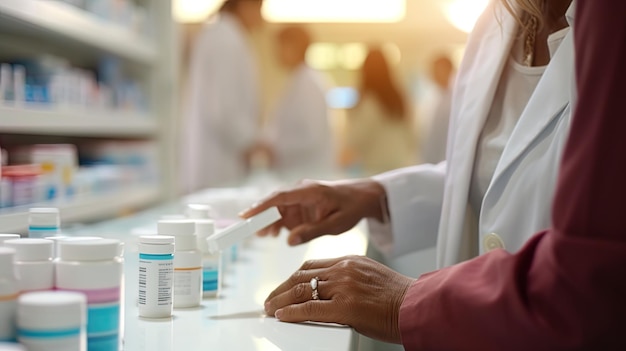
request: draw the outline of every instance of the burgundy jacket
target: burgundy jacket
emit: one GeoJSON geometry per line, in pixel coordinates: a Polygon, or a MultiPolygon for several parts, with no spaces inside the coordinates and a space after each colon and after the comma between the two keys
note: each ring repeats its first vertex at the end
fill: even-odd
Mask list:
{"type": "Polygon", "coordinates": [[[553,204],[553,228],[533,237],[519,253],[513,255],[501,250],[491,252],[473,260],[423,276],[410,287],[401,308],[399,321],[404,345],[407,350],[520,350],[529,351],[551,350],[626,350],[626,0],[577,0],[575,35],[578,102],[564,156],[556,195],[553,204]]]}

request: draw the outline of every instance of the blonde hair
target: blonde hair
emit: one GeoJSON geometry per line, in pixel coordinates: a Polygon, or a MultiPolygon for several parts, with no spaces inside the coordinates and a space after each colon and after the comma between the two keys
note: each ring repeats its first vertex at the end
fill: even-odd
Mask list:
{"type": "Polygon", "coordinates": [[[546,0],[500,0],[505,8],[513,15],[525,33],[532,31],[531,25],[531,21],[526,21],[529,19],[535,19],[538,28],[542,28],[544,24],[544,15],[543,11],[546,0]]]}

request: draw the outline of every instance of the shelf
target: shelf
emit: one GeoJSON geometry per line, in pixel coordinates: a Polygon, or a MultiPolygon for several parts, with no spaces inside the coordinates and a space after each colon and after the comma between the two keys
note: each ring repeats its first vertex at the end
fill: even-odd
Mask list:
{"type": "Polygon", "coordinates": [[[112,217],[139,208],[145,207],[154,203],[161,198],[160,188],[157,186],[138,186],[129,188],[111,194],[103,195],[92,195],[81,197],[72,202],[64,203],[54,203],[38,204],[18,209],[6,209],[0,211],[0,232],[5,233],[25,233],[28,228],[28,208],[45,206],[56,207],[60,209],[62,223],[66,223],[89,222],[112,217]]]}
{"type": "Polygon", "coordinates": [[[94,15],[65,3],[53,1],[29,0],[1,0],[0,5],[0,28],[19,34],[29,33],[41,40],[48,41],[60,40],[73,42],[114,54],[126,59],[145,64],[152,64],[156,58],[156,52],[155,47],[139,35],[121,26],[101,20],[94,15]]]}
{"type": "Polygon", "coordinates": [[[56,110],[0,107],[0,133],[42,135],[94,137],[145,137],[157,135],[158,127],[155,118],[137,113],[121,112],[94,112],[87,110],[56,110]]]}

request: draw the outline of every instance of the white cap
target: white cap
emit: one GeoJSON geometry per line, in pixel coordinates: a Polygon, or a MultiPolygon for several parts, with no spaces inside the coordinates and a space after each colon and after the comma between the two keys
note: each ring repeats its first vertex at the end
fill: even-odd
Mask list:
{"type": "Polygon", "coordinates": [[[0,234],[0,246],[3,246],[5,241],[14,239],[18,239],[22,237],[18,234],[0,234]]]}
{"type": "Polygon", "coordinates": [[[6,278],[15,279],[14,261],[15,251],[14,249],[5,247],[0,247],[0,278],[6,278]]]}
{"type": "Polygon", "coordinates": [[[44,292],[32,292],[21,295],[18,300],[17,321],[17,328],[31,330],[56,330],[83,327],[86,323],[86,297],[83,293],[60,291],[46,291],[44,292]]]}
{"type": "Polygon", "coordinates": [[[10,343],[0,342],[0,351],[26,351],[26,349],[22,346],[20,344],[14,343],[10,343]]]}
{"type": "Polygon", "coordinates": [[[176,238],[175,242],[176,250],[181,251],[193,250],[197,249],[195,230],[195,222],[191,220],[162,220],[158,222],[158,235],[174,236],[176,238]]]}
{"type": "Polygon", "coordinates": [[[18,239],[8,240],[5,242],[5,246],[15,249],[16,253],[15,257],[15,261],[25,262],[34,261],[46,261],[52,259],[54,247],[54,241],[43,239],[23,238],[25,239],[18,239]]]}
{"type": "Polygon", "coordinates": [[[155,236],[141,236],[139,239],[139,253],[146,254],[172,254],[175,249],[175,236],[157,235],[155,236]]]}
{"type": "Polygon", "coordinates": [[[59,256],[61,260],[68,261],[103,261],[113,259],[121,255],[121,241],[114,239],[96,239],[92,240],[62,240],[58,242],[59,248],[59,256]]]}
{"type": "Polygon", "coordinates": [[[206,241],[208,245],[209,252],[213,253],[220,250],[224,250],[252,235],[258,231],[272,224],[281,219],[280,213],[276,207],[273,207],[250,218],[245,221],[237,223],[210,237],[206,241]]]}
{"type": "Polygon", "coordinates": [[[213,209],[210,205],[206,204],[188,204],[186,211],[187,217],[191,219],[210,219],[212,214],[213,209]]]}
{"type": "Polygon", "coordinates": [[[29,225],[41,226],[60,227],[60,216],[59,209],[55,208],[31,208],[29,211],[29,225]]]}
{"type": "Polygon", "coordinates": [[[214,220],[206,219],[195,220],[196,224],[196,233],[197,237],[198,249],[203,252],[209,252],[209,248],[206,239],[211,236],[215,233],[215,225],[214,220]]]}

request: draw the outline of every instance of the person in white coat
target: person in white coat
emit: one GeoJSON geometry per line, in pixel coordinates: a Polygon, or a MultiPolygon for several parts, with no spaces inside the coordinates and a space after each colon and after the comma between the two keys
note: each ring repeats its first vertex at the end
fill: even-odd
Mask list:
{"type": "Polygon", "coordinates": [[[289,72],[290,78],[273,114],[266,130],[266,136],[273,158],[274,167],[282,177],[295,179],[305,175],[326,175],[334,169],[334,143],[332,131],[329,122],[329,112],[326,100],[326,89],[323,78],[320,73],[308,66],[305,60],[307,50],[311,43],[311,37],[305,29],[299,26],[291,26],[282,29],[278,32],[276,41],[277,55],[279,61],[289,72]]]}
{"type": "Polygon", "coordinates": [[[215,23],[207,23],[196,40],[191,59],[189,77],[188,99],[184,107],[186,118],[183,128],[182,142],[183,148],[181,176],[185,193],[205,188],[236,184],[244,179],[247,173],[247,155],[250,149],[258,141],[260,112],[257,73],[254,54],[247,38],[247,33],[262,24],[261,10],[262,0],[228,0],[224,4],[215,23]]]}
{"type": "MultiPolygon", "coordinates": [[[[568,27],[573,24],[575,0],[549,0],[543,13],[540,6],[530,6],[527,1],[502,0],[492,1],[478,22],[470,37],[454,88],[447,161],[436,165],[426,164],[398,170],[363,180],[328,183],[308,183],[297,188],[273,194],[242,214],[245,218],[273,206],[279,206],[284,219],[261,231],[260,235],[277,234],[282,226],[290,229],[289,244],[296,245],[326,234],[339,234],[349,229],[365,217],[369,219],[371,239],[379,249],[389,255],[401,255],[437,245],[437,262],[439,267],[449,266],[494,249],[503,248],[513,253],[520,249],[531,235],[550,226],[551,202],[564,143],[568,135],[571,110],[575,97],[573,32],[568,27]],[[507,8],[509,1],[513,2],[519,18],[525,19],[523,27],[507,8]]],[[[545,2],[532,0],[533,5],[545,2]]]]}

